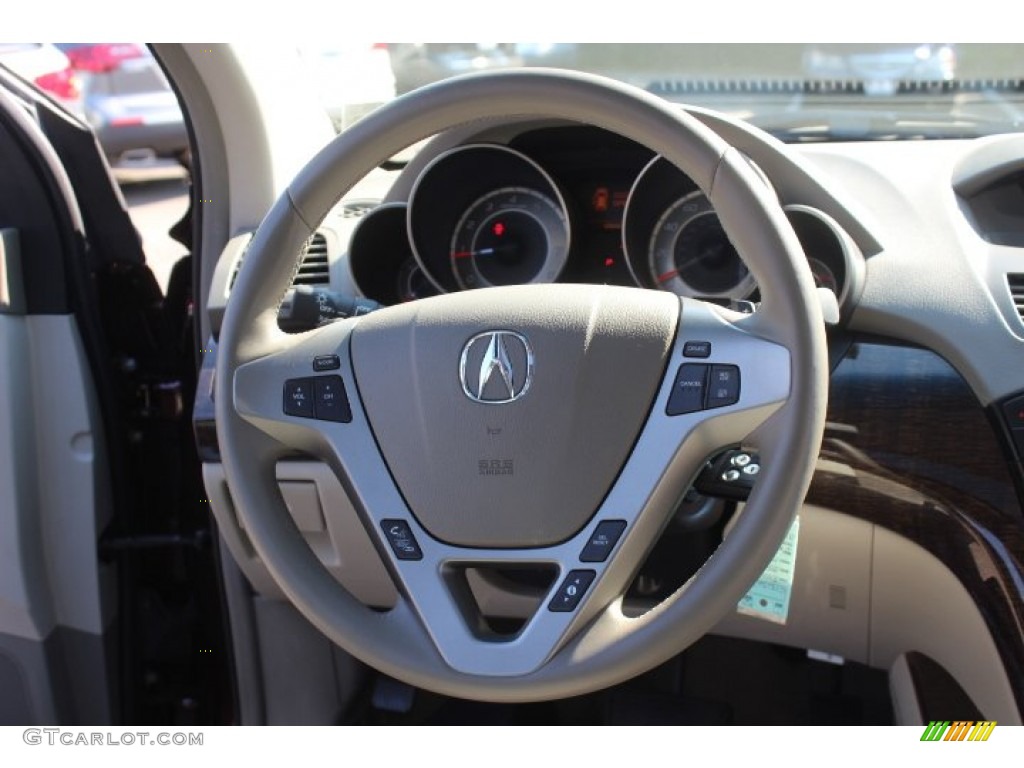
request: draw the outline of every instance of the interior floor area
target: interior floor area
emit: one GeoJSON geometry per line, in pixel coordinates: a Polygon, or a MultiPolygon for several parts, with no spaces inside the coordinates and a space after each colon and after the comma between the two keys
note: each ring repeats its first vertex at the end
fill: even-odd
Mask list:
{"type": "Polygon", "coordinates": [[[613,688],[580,697],[536,704],[490,704],[438,696],[378,678],[353,709],[346,723],[366,725],[789,725],[888,725],[894,722],[886,672],[850,662],[839,664],[809,658],[805,650],[718,636],[707,636],[671,661],[642,676],[613,688]]]}

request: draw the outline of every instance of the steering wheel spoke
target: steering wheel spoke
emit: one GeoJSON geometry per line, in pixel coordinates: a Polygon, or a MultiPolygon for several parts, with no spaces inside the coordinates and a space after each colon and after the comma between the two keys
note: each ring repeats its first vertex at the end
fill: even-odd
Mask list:
{"type": "Polygon", "coordinates": [[[762,335],[756,316],[740,314],[701,301],[683,298],[679,333],[674,356],[667,369],[661,395],[661,409],[656,408],[649,429],[662,430],[658,423],[664,423],[668,441],[676,436],[681,448],[692,454],[704,453],[705,457],[750,438],[757,428],[789,398],[791,387],[791,354],[785,345],[762,335]]]}
{"type": "MultiPolygon", "coordinates": [[[[580,558],[597,524],[555,547],[516,550],[472,549],[444,544],[431,537],[412,517],[380,520],[379,530],[405,600],[411,605],[441,656],[451,668],[463,673],[493,677],[520,676],[536,671],[580,628],[583,618],[605,607],[592,600],[607,575],[609,559],[580,562],[580,558]],[[525,577],[516,583],[516,573],[525,577]]],[[[624,584],[613,585],[612,592],[624,589],[624,584]]]]}
{"type": "MultiPolygon", "coordinates": [[[[542,666],[557,650],[602,612],[617,610],[614,605],[627,589],[640,560],[652,546],[678,496],[711,454],[743,440],[784,402],[789,392],[789,354],[784,347],[756,336],[742,327],[743,318],[699,301],[685,299],[680,302],[679,327],[665,373],[649,415],[633,451],[606,498],[586,524],[567,539],[549,546],[469,547],[443,542],[419,521],[396,486],[376,442],[370,420],[354,387],[350,393],[352,420],[336,433],[331,424],[313,424],[331,450],[331,462],[341,473],[404,598],[443,659],[452,669],[469,674],[497,677],[527,675],[542,666]],[[512,632],[496,632],[493,622],[522,622],[512,632]],[[699,382],[697,395],[679,390],[699,382]],[[724,382],[715,381],[720,370],[725,372],[724,382]]],[[[337,348],[340,359],[349,358],[349,336],[343,337],[337,348]]],[[[279,380],[292,369],[275,364],[279,380]]]]}
{"type": "MultiPolygon", "coordinates": [[[[590,619],[627,588],[632,569],[611,568],[621,544],[632,536],[622,515],[607,519],[598,514],[571,538],[551,546],[507,548],[461,546],[445,542],[430,533],[411,511],[388,469],[354,380],[348,391],[352,421],[339,425],[277,416],[271,392],[255,397],[248,391],[262,392],[259,381],[287,379],[319,345],[306,342],[298,355],[293,347],[280,360],[271,355],[239,368],[236,386],[239,412],[289,445],[315,452],[329,462],[338,474],[397,585],[401,601],[391,612],[409,633],[408,614],[416,615],[423,640],[427,637],[447,666],[462,673],[490,677],[522,676],[538,669],[590,619]],[[512,633],[500,633],[487,623],[489,619],[509,620],[508,613],[488,602],[488,595],[513,601],[512,613],[522,624],[512,633]],[[508,573],[527,575],[527,586],[509,591],[508,573]],[[538,587],[538,577],[547,581],[538,587]]],[[[349,381],[350,333],[331,336],[342,365],[339,375],[349,381]]],[[[328,517],[338,510],[323,509],[328,517]]],[[[383,615],[381,621],[399,622],[383,615]]]]}
{"type": "Polygon", "coordinates": [[[326,459],[332,454],[330,442],[338,438],[352,420],[351,401],[354,385],[347,353],[348,341],[353,325],[352,321],[339,321],[306,333],[295,335],[281,333],[275,338],[270,351],[257,358],[239,366],[235,375],[233,391],[234,406],[239,415],[276,443],[279,455],[302,452],[326,459]]]}

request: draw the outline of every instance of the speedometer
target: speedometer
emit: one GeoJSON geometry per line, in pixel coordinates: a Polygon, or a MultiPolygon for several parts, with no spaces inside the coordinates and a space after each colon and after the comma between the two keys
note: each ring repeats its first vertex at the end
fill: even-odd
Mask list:
{"type": "Polygon", "coordinates": [[[487,193],[472,203],[466,210],[456,226],[450,248],[451,265],[458,285],[467,289],[502,285],[553,282],[562,271],[568,256],[570,232],[568,221],[563,209],[547,195],[527,187],[505,187],[487,193]]]}
{"type": "Polygon", "coordinates": [[[656,223],[651,235],[649,249],[649,263],[652,276],[659,287],[681,295],[715,298],[744,298],[753,292],[755,282],[725,232],[707,197],[699,191],[687,195],[670,206],[656,223]]]}

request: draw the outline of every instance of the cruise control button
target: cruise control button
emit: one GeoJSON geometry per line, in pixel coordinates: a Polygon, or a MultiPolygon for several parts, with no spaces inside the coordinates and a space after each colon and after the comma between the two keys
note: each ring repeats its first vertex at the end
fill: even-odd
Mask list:
{"type": "Polygon", "coordinates": [[[708,358],[711,353],[711,342],[707,341],[688,341],[684,343],[683,352],[683,357],[696,358],[708,358]]]}
{"type": "Polygon", "coordinates": [[[332,370],[336,370],[340,368],[340,359],[338,355],[334,354],[316,356],[313,360],[313,370],[317,372],[322,372],[332,370]]]}
{"type": "Polygon", "coordinates": [[[570,612],[575,609],[596,576],[596,572],[591,570],[573,570],[566,576],[554,597],[549,604],[548,609],[553,612],[570,612]]]}
{"type": "Polygon", "coordinates": [[[707,393],[706,408],[716,408],[734,404],[738,402],[740,391],[740,375],[739,368],[734,365],[715,365],[711,367],[707,387],[707,393]]]}
{"type": "Polygon", "coordinates": [[[709,366],[702,364],[683,364],[679,368],[666,409],[667,415],[672,416],[703,410],[707,376],[709,366]]]}
{"type": "Polygon", "coordinates": [[[315,415],[317,419],[339,422],[351,422],[352,416],[343,381],[340,376],[324,376],[313,379],[315,390],[315,415]]]}
{"type": "Polygon", "coordinates": [[[404,520],[396,519],[381,520],[381,527],[396,557],[400,560],[421,560],[423,556],[419,546],[409,526],[404,520]]]}
{"type": "Polygon", "coordinates": [[[733,482],[739,479],[741,475],[739,470],[733,469],[729,469],[721,474],[721,479],[726,482],[733,482]]]}
{"type": "Polygon", "coordinates": [[[310,418],[314,417],[313,398],[313,388],[312,379],[306,378],[290,379],[285,382],[283,394],[283,412],[288,415],[310,418]]]}
{"type": "Polygon", "coordinates": [[[608,520],[600,522],[578,558],[583,562],[604,562],[616,544],[626,526],[626,522],[621,520],[608,520]]]}

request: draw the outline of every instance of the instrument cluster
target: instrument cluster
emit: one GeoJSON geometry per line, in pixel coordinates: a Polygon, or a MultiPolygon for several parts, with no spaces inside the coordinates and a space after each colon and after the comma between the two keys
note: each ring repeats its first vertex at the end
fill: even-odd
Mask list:
{"type": "MultiPolygon", "coordinates": [[[[438,154],[418,174],[407,202],[383,204],[365,215],[350,242],[349,260],[354,280],[366,296],[387,305],[441,293],[512,284],[563,282],[609,283],[663,289],[680,295],[725,303],[757,300],[757,284],[727,236],[707,196],[678,168],[633,142],[597,129],[559,127],[530,131],[509,144],[467,144],[438,154]]],[[[785,210],[804,249],[817,284],[834,292],[842,305],[853,251],[852,241],[828,215],[807,206],[790,205],[785,210]]]]}

